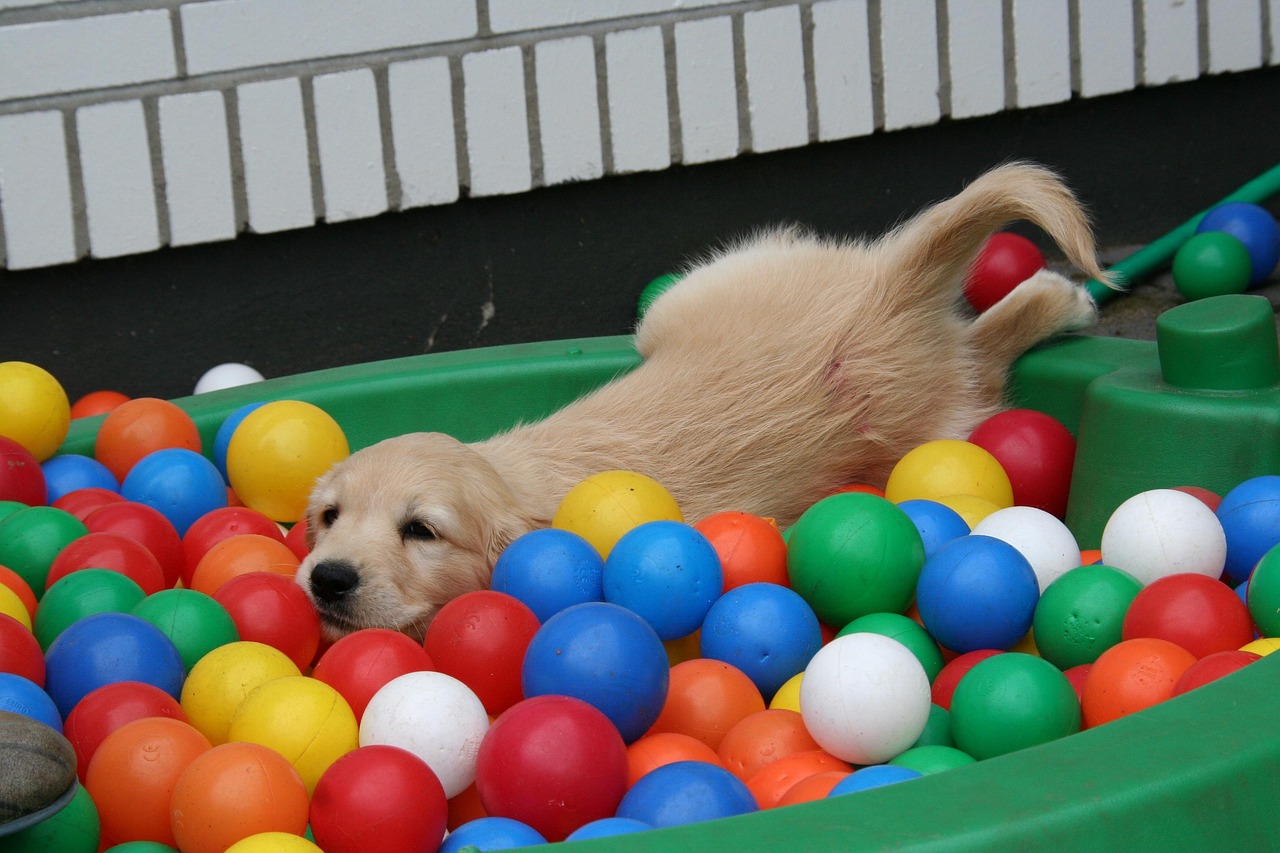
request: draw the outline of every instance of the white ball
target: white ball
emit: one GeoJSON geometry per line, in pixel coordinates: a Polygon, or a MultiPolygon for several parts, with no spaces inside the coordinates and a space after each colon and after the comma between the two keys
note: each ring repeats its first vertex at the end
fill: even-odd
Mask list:
{"type": "Polygon", "coordinates": [[[1164,576],[1182,573],[1195,573],[1217,578],[1221,575],[1225,564],[1227,546],[1224,531],[1214,512],[1193,495],[1171,489],[1157,489],[1140,493],[1128,499],[1114,511],[1105,525],[1101,540],[1102,559],[1105,564],[1128,573],[1145,585],[1164,576]]]}
{"type": "Polygon", "coordinates": [[[903,643],[874,633],[853,633],[833,639],[810,660],[800,684],[800,711],[807,730],[824,750],[850,763],[864,765],[882,763],[908,749],[924,731],[931,709],[930,681],[921,663],[903,643]]]}
{"type": "Polygon", "coordinates": [[[265,378],[255,369],[247,365],[238,363],[226,363],[211,368],[203,374],[196,384],[193,394],[199,394],[239,386],[261,381],[265,378]]]}
{"type": "Polygon", "coordinates": [[[1052,514],[1038,508],[1026,506],[1016,506],[998,510],[982,519],[973,529],[971,533],[1000,539],[1018,550],[1030,563],[1042,592],[1058,577],[1080,565],[1081,557],[1077,540],[1064,523],[1052,514]]]}
{"type": "Polygon", "coordinates": [[[415,754],[430,766],[439,779],[448,798],[454,797],[474,782],[478,747],[489,726],[489,720],[481,700],[462,682],[444,673],[423,671],[409,673],[393,679],[377,691],[367,705],[359,726],[359,743],[362,747],[376,744],[400,747],[415,754]]]}

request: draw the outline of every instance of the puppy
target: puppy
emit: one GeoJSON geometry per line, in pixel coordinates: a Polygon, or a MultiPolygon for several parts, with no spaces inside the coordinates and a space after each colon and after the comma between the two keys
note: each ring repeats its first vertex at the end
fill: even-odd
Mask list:
{"type": "Polygon", "coordinates": [[[1097,312],[1087,292],[1055,273],[1041,271],[976,319],[962,308],[962,277],[986,237],[1005,223],[1024,218],[1043,228],[1081,271],[1103,280],[1090,230],[1078,202],[1053,174],[1035,166],[1015,163],[989,172],[952,199],[936,204],[875,242],[837,243],[789,229],[771,231],[696,266],[652,305],[634,335],[642,365],[545,419],[470,445],[436,432],[395,437],[355,453],[317,482],[306,517],[313,550],[296,575],[313,600],[331,638],[364,627],[388,627],[420,638],[439,607],[460,593],[486,587],[496,557],[516,536],[549,524],[562,496],[581,479],[603,470],[624,469],[648,474],[670,490],[690,522],[723,509],[773,516],[785,528],[816,500],[852,481],[883,484],[894,463],[908,450],[930,439],[966,437],[978,423],[999,409],[1009,366],[1025,349],[1055,334],[1088,326],[1097,312]]]}

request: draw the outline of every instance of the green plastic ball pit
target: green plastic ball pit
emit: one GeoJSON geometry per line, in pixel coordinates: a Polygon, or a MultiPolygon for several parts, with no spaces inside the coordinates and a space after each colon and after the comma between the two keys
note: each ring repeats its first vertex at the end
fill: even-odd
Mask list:
{"type": "MultiPolygon", "coordinates": [[[[1207,686],[1099,728],[924,778],[837,798],[703,824],[574,843],[574,851],[594,853],[732,849],[737,852],[790,850],[1056,851],[1084,846],[1091,850],[1264,849],[1274,845],[1274,804],[1280,796],[1280,718],[1271,712],[1280,673],[1280,654],[1260,661],[1207,686]]],[[[354,450],[395,433],[437,429],[471,441],[551,411],[639,363],[629,337],[604,337],[425,355],[266,381],[176,401],[193,415],[209,448],[220,422],[245,403],[268,399],[302,399],[324,408],[343,426],[354,450]]],[[[1204,404],[1196,394],[1160,394],[1160,361],[1154,343],[1081,335],[1042,348],[1021,359],[1015,371],[1012,403],[1044,410],[1078,431],[1084,464],[1110,466],[1105,477],[1083,478],[1073,501],[1120,502],[1120,492],[1184,473],[1180,466],[1212,456],[1193,447],[1154,460],[1135,458],[1129,443],[1162,431],[1166,417],[1185,433],[1176,398],[1204,404]],[[1133,416],[1085,435],[1096,382],[1122,372],[1145,404],[1132,407],[1133,416]],[[1154,410],[1145,400],[1159,395],[1154,410]]],[[[1209,488],[1244,479],[1271,465],[1263,452],[1232,459],[1214,469],[1209,488]]],[[[1212,399],[1251,413],[1280,389],[1212,390],[1212,399]]],[[[90,453],[99,418],[74,422],[63,452],[90,453]]],[[[1073,529],[1087,548],[1099,513],[1076,509],[1073,529]]],[[[1280,439],[1255,431],[1248,443],[1268,446],[1280,457],[1280,439]]]]}

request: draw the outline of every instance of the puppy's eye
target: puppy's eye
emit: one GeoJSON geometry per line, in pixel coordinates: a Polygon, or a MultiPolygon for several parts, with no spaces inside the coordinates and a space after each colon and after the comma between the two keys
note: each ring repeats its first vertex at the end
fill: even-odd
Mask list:
{"type": "Polygon", "coordinates": [[[329,507],[323,511],[320,517],[321,524],[326,528],[332,526],[337,520],[339,516],[339,510],[335,507],[329,507]]]}
{"type": "Polygon", "coordinates": [[[407,523],[402,530],[402,534],[405,539],[413,539],[425,541],[435,540],[437,537],[433,529],[426,523],[420,520],[414,520],[407,523]]]}

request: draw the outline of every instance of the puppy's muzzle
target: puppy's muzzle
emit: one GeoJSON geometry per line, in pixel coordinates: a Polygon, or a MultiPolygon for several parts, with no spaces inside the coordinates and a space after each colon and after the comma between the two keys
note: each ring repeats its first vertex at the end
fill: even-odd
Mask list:
{"type": "Polygon", "coordinates": [[[326,560],[318,563],[313,567],[310,577],[310,587],[313,595],[318,602],[329,605],[340,605],[348,602],[360,584],[360,575],[352,563],[341,560],[326,560]]]}

